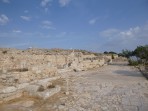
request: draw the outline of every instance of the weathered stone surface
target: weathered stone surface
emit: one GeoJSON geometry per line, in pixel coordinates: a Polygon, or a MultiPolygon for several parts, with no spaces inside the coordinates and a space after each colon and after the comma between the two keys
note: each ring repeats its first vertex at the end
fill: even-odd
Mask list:
{"type": "Polygon", "coordinates": [[[71,73],[72,78],[68,78],[73,80],[70,81],[70,94],[72,93],[71,97],[63,99],[60,101],[64,101],[66,105],[63,107],[64,109],[68,108],[68,110],[81,111],[79,110],[94,111],[147,111],[148,109],[146,104],[148,104],[147,88],[148,86],[147,81],[137,70],[125,65],[124,63],[123,66],[120,62],[119,66],[116,62],[116,65],[111,65],[100,68],[102,69],[97,69],[93,71],[81,72],[80,71],[77,75],[76,73],[71,73]]]}
{"type": "Polygon", "coordinates": [[[46,99],[57,93],[61,90],[61,87],[59,86],[55,86],[55,88],[47,89],[46,89],[42,91],[38,91],[39,87],[35,86],[32,86],[28,89],[30,89],[29,91],[27,88],[28,95],[31,96],[40,98],[45,99],[46,99]],[[31,90],[30,88],[32,87],[34,89],[31,90]]]}
{"type": "Polygon", "coordinates": [[[16,102],[10,105],[13,106],[21,106],[26,108],[30,107],[34,105],[34,101],[29,100],[25,101],[22,101],[16,102]]]}
{"type": "Polygon", "coordinates": [[[6,102],[11,100],[14,99],[21,97],[23,95],[23,91],[20,90],[15,92],[10,93],[0,94],[0,99],[2,102],[6,102]]]}
{"type": "Polygon", "coordinates": [[[42,86],[43,86],[44,89],[47,89],[50,85],[51,87],[52,83],[47,81],[48,82],[38,82],[35,84],[42,86]]]}
{"type": "Polygon", "coordinates": [[[38,92],[38,91],[40,87],[40,85],[29,85],[25,88],[25,92],[26,90],[30,95],[34,95],[34,93],[38,92]]]}
{"type": "Polygon", "coordinates": [[[29,84],[30,83],[24,83],[16,85],[16,87],[18,90],[26,88],[29,84]]]}
{"type": "Polygon", "coordinates": [[[0,90],[0,94],[4,94],[11,93],[17,91],[17,88],[13,86],[9,87],[5,87],[0,90]]]}

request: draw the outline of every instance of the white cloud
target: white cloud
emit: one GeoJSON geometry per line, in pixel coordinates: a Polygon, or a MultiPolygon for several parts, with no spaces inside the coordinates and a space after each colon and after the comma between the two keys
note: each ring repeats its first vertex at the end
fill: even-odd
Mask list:
{"type": "Polygon", "coordinates": [[[52,22],[47,20],[46,20],[41,23],[44,25],[52,25],[52,22]]]}
{"type": "Polygon", "coordinates": [[[47,29],[52,29],[54,30],[57,29],[51,26],[45,25],[43,26],[42,27],[42,28],[47,29]]]}
{"type": "Polygon", "coordinates": [[[31,19],[31,17],[27,16],[20,16],[23,20],[28,21],[32,20],[31,19]]]}
{"type": "Polygon", "coordinates": [[[136,46],[140,45],[144,45],[148,43],[148,24],[140,27],[139,26],[133,27],[132,27],[127,30],[111,29],[105,30],[101,32],[100,31],[100,36],[104,39],[105,39],[106,42],[102,45],[102,48],[107,49],[111,51],[112,50],[118,51],[124,49],[128,49],[132,50],[137,47],[136,46]]]}
{"type": "Polygon", "coordinates": [[[8,23],[9,22],[9,18],[5,15],[4,14],[0,15],[0,25],[4,25],[8,23]]]}
{"type": "Polygon", "coordinates": [[[104,16],[95,17],[91,19],[90,19],[88,23],[91,25],[93,25],[97,23],[97,22],[101,23],[99,22],[104,22],[104,20],[105,20],[110,16],[108,15],[102,15],[104,16]]]}
{"type": "Polygon", "coordinates": [[[111,28],[113,29],[108,29],[101,32],[100,35],[104,37],[108,37],[108,38],[112,37],[113,36],[110,36],[115,34],[115,35],[120,31],[117,29],[111,28]]]}
{"type": "Polygon", "coordinates": [[[55,30],[54,26],[53,28],[52,26],[52,22],[47,20],[46,20],[42,22],[42,28],[47,29],[54,29],[55,30]]]}
{"type": "Polygon", "coordinates": [[[137,27],[133,28],[128,29],[130,30],[125,31],[121,31],[120,34],[122,36],[132,37],[139,33],[141,29],[140,28],[138,25],[137,27]]]}
{"type": "Polygon", "coordinates": [[[140,35],[144,32],[145,32],[143,27],[142,27],[136,26],[138,27],[130,28],[131,29],[120,31],[122,30],[116,29],[108,29],[104,31],[101,32],[100,35],[105,37],[112,38],[119,37],[126,38],[130,38],[134,37],[134,38],[138,36],[136,35],[140,35]]]}
{"type": "Polygon", "coordinates": [[[65,37],[68,33],[66,32],[62,32],[58,34],[57,33],[56,37],[61,38],[61,37],[65,37]]]}
{"type": "Polygon", "coordinates": [[[28,13],[29,11],[28,10],[24,10],[24,13],[28,13]]]}
{"type": "Polygon", "coordinates": [[[94,18],[90,20],[89,23],[91,25],[95,24],[97,22],[98,18],[94,18]]]}
{"type": "Polygon", "coordinates": [[[10,0],[2,0],[2,2],[6,3],[10,3],[10,0]]]}
{"type": "Polygon", "coordinates": [[[17,33],[21,33],[23,31],[19,30],[14,30],[11,32],[17,33]]]}
{"type": "Polygon", "coordinates": [[[53,0],[41,0],[41,4],[40,2],[41,7],[43,7],[46,13],[48,10],[48,6],[50,6],[52,1],[53,0]]]}
{"type": "Polygon", "coordinates": [[[61,7],[64,7],[68,5],[71,1],[72,0],[59,0],[59,3],[61,7]]]}
{"type": "Polygon", "coordinates": [[[50,3],[51,2],[53,1],[51,0],[42,0],[41,2],[41,6],[44,7],[48,6],[50,3]]]}

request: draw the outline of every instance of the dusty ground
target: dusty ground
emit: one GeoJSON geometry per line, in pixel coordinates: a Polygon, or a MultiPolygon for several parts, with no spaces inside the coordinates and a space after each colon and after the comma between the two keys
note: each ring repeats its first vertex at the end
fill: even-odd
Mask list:
{"type": "Polygon", "coordinates": [[[61,74],[64,76],[69,75],[69,90],[70,94],[68,95],[63,94],[66,90],[66,83],[65,79],[61,79],[55,82],[54,84],[59,84],[62,86],[62,90],[60,93],[53,96],[47,100],[43,101],[36,98],[32,98],[26,97],[18,99],[14,101],[10,101],[10,102],[6,104],[0,105],[0,111],[148,111],[148,82],[137,69],[127,66],[126,63],[115,63],[115,64],[104,66],[101,68],[95,69],[90,71],[78,72],[72,72],[65,74],[61,74]]]}

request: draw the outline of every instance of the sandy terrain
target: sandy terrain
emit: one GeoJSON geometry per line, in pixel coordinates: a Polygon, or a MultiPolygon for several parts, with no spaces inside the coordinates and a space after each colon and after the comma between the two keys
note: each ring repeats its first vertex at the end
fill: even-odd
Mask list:
{"type": "Polygon", "coordinates": [[[126,65],[126,63],[116,63],[89,71],[79,72],[70,72],[66,74],[60,74],[64,77],[53,84],[60,84],[62,88],[61,92],[53,96],[47,100],[40,100],[36,98],[32,98],[26,97],[18,99],[19,100],[11,101],[6,104],[0,105],[0,111],[148,111],[148,82],[137,69],[134,68],[126,65]],[[68,85],[69,87],[69,95],[65,95],[64,93],[66,90],[67,83],[65,79],[63,79],[67,74],[69,79],[68,85]]]}

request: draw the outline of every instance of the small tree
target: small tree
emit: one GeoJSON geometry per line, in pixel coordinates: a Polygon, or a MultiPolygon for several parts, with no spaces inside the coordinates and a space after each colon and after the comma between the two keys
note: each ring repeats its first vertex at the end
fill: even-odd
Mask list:
{"type": "Polygon", "coordinates": [[[108,54],[107,50],[106,52],[105,50],[104,54],[108,54]]]}
{"type": "Polygon", "coordinates": [[[144,60],[148,61],[148,45],[144,45],[146,46],[138,46],[134,51],[134,55],[135,55],[141,59],[146,59],[144,60]]]}
{"type": "Polygon", "coordinates": [[[133,56],[133,51],[132,51],[125,49],[126,50],[122,50],[122,55],[125,57],[130,58],[128,57],[133,56]]]}

